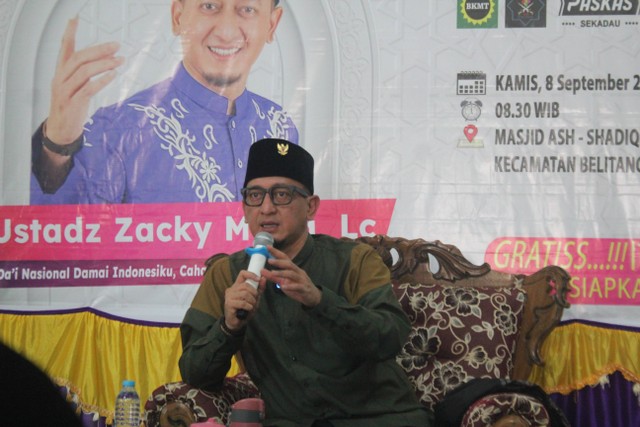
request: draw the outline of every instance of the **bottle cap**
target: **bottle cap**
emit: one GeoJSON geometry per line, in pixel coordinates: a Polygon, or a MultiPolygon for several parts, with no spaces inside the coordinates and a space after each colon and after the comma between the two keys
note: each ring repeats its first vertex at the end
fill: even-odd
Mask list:
{"type": "Polygon", "coordinates": [[[124,380],[122,384],[123,384],[123,387],[134,387],[135,385],[135,381],[131,380],[124,380]]]}

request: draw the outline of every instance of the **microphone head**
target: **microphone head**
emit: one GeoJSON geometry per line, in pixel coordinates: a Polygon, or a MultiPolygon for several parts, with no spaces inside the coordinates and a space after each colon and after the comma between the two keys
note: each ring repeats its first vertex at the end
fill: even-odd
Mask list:
{"type": "Polygon", "coordinates": [[[274,239],[272,235],[270,233],[266,232],[260,232],[255,235],[253,246],[255,247],[258,246],[266,246],[273,245],[274,243],[274,239]]]}

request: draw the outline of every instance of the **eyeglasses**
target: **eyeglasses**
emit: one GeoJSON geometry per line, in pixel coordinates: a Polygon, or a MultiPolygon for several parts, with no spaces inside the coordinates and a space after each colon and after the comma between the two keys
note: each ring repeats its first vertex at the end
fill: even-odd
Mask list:
{"type": "Polygon", "coordinates": [[[282,205],[287,205],[291,203],[296,192],[303,197],[309,197],[310,195],[307,191],[292,185],[282,185],[275,185],[268,189],[257,186],[244,188],[240,190],[243,197],[243,202],[248,206],[256,207],[262,205],[266,194],[269,194],[272,203],[277,206],[282,205]]]}

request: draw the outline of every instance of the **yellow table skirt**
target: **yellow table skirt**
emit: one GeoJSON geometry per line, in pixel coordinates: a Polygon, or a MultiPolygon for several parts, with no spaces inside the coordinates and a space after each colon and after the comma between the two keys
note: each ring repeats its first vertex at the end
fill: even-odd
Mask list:
{"type": "MultiPolygon", "coordinates": [[[[79,396],[81,408],[87,412],[96,412],[110,420],[113,414],[116,396],[124,379],[136,380],[136,387],[143,403],[160,384],[182,380],[177,365],[182,351],[178,326],[156,326],[142,325],[106,317],[92,311],[82,311],[62,314],[40,314],[36,313],[14,314],[0,313],[0,340],[32,361],[60,385],[65,385],[79,396]]],[[[234,359],[229,375],[234,375],[239,371],[234,359]]]]}
{"type": "Polygon", "coordinates": [[[628,381],[640,383],[640,333],[627,330],[610,328],[604,326],[596,326],[583,322],[571,322],[555,328],[545,342],[541,350],[542,357],[546,362],[544,367],[534,366],[529,380],[541,386],[549,393],[557,393],[568,394],[573,391],[598,384],[602,378],[618,370],[628,381]]]}
{"type": "MultiPolygon", "coordinates": [[[[164,383],[182,380],[177,365],[182,351],[178,326],[151,326],[111,318],[92,311],[80,311],[60,314],[40,314],[36,313],[12,314],[0,313],[0,340],[31,360],[61,385],[65,385],[79,396],[82,410],[96,412],[111,420],[116,396],[123,379],[133,379],[143,401],[147,399],[155,388],[164,383]]],[[[640,333],[596,326],[586,323],[574,322],[557,327],[546,340],[540,352],[546,362],[544,367],[534,367],[529,379],[551,393],[566,393],[599,383],[602,377],[617,371],[621,372],[627,380],[640,383],[640,333]]],[[[238,374],[239,368],[234,359],[229,375],[238,374]]]]}

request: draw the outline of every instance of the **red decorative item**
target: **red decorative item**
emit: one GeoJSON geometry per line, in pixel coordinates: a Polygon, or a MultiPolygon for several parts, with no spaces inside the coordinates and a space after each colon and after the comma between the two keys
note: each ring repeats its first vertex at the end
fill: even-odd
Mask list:
{"type": "Polygon", "coordinates": [[[257,398],[247,398],[239,401],[232,405],[232,410],[231,410],[229,427],[262,427],[262,421],[264,418],[265,409],[264,400],[257,398]]]}

